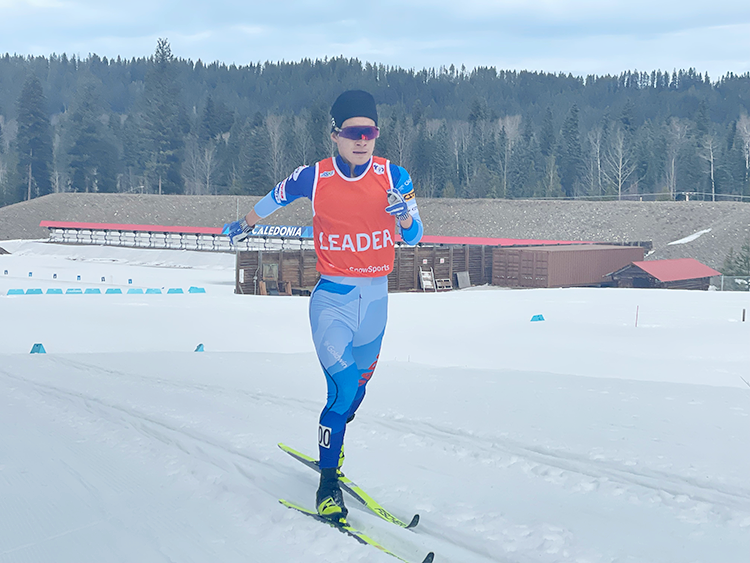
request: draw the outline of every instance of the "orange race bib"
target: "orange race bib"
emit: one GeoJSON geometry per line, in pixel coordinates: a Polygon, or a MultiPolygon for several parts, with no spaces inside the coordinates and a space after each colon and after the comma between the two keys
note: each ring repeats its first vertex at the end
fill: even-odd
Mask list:
{"type": "Polygon", "coordinates": [[[317,270],[323,275],[355,277],[377,277],[390,274],[393,268],[395,253],[395,219],[384,210],[388,204],[387,191],[392,185],[388,160],[378,157],[372,157],[370,164],[361,176],[349,179],[339,171],[333,157],[316,163],[316,178],[312,196],[314,238],[317,257],[317,270]]]}

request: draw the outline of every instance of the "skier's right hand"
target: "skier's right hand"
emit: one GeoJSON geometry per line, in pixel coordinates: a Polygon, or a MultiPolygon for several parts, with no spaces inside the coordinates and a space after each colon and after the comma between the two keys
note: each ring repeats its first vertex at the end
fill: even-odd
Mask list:
{"type": "Polygon", "coordinates": [[[221,233],[229,236],[230,242],[233,245],[245,239],[252,232],[253,226],[249,225],[244,217],[242,219],[224,225],[221,233]]]}

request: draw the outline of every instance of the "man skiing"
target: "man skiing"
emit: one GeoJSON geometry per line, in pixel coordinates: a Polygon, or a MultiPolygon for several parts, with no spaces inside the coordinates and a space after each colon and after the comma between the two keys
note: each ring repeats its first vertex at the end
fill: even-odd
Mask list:
{"type": "Polygon", "coordinates": [[[327,402],[320,416],[318,428],[320,483],[316,496],[317,513],[333,521],[343,522],[347,514],[337,474],[344,460],[344,436],[347,423],[352,420],[365,395],[366,387],[376,367],[387,320],[388,274],[392,271],[395,255],[396,227],[404,242],[413,246],[421,240],[423,229],[410,176],[405,169],[373,154],[379,131],[377,109],[373,95],[359,89],[341,93],[331,108],[332,125],[331,138],[339,154],[310,166],[299,167],[286,179],[277,184],[243,219],[225,225],[223,232],[229,236],[233,244],[247,237],[259,220],[299,198],[306,197],[312,201],[314,239],[320,280],[311,294],[309,312],[314,345],[327,382],[327,402]]]}

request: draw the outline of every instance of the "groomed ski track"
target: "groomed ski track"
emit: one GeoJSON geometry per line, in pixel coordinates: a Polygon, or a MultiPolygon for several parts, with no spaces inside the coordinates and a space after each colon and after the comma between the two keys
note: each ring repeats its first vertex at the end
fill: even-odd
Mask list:
{"type": "MultiPolygon", "coordinates": [[[[0,562],[55,558],[60,551],[102,561],[111,559],[111,546],[119,546],[120,553],[146,560],[198,561],[215,557],[218,544],[224,559],[238,561],[260,549],[264,562],[298,557],[307,550],[330,561],[388,561],[389,557],[336,538],[336,530],[324,530],[278,508],[280,495],[307,502],[316,488],[316,476],[263,439],[280,424],[302,442],[320,406],[300,393],[281,395],[279,383],[298,367],[300,358],[268,355],[253,355],[274,377],[245,377],[239,364],[247,359],[231,354],[159,354],[133,355],[9,356],[0,371],[2,426],[31,434],[31,439],[12,441],[0,476],[13,475],[14,464],[33,458],[21,480],[4,482],[10,489],[39,494],[31,506],[21,496],[4,500],[3,530],[9,531],[0,550],[0,562]],[[34,487],[37,476],[46,478],[43,488],[34,487]],[[226,372],[211,371],[218,363],[226,372]],[[160,373],[168,364],[171,374],[160,373]]],[[[513,549],[539,555],[531,560],[556,560],[575,547],[571,533],[550,524],[534,526],[513,524],[512,514],[528,515],[573,493],[594,510],[598,500],[630,499],[625,505],[650,505],[680,521],[747,527],[742,515],[750,501],[748,488],[707,483],[699,478],[646,467],[602,453],[592,456],[520,442],[490,429],[472,431],[403,415],[362,413],[349,435],[348,469],[394,511],[422,511],[423,519],[415,534],[393,529],[350,499],[351,520],[382,544],[408,558],[433,549],[439,561],[514,561],[513,549]],[[535,495],[492,504],[487,500],[513,497],[509,479],[531,480],[535,495]],[[441,488],[424,487],[425,475],[441,488]]],[[[397,365],[400,374],[410,367],[397,365]]]]}
{"type": "MultiPolygon", "coordinates": [[[[512,291],[478,289],[434,295],[392,295],[384,351],[362,407],[347,433],[346,474],[395,515],[421,514],[418,528],[402,531],[348,498],[351,523],[409,562],[434,550],[436,563],[742,561],[750,551],[750,493],[746,470],[750,463],[750,390],[741,378],[750,362],[750,324],[738,320],[748,297],[738,293],[591,289],[512,291]],[[639,328],[632,326],[636,306],[640,307],[639,328]],[[546,315],[543,323],[528,322],[538,313],[546,315]]],[[[174,252],[165,265],[143,266],[154,254],[105,249],[118,263],[87,255],[98,250],[74,248],[70,258],[56,259],[37,253],[3,256],[23,274],[0,281],[0,563],[145,561],[275,563],[301,561],[389,563],[394,559],[278,504],[280,498],[311,506],[319,477],[276,447],[279,441],[314,454],[318,418],[326,388],[311,346],[305,298],[258,298],[231,295],[231,258],[225,269],[197,267],[203,257],[174,252]],[[207,286],[207,295],[5,296],[9,287],[37,287],[26,274],[41,263],[64,279],[110,277],[122,268],[145,287],[156,287],[166,268],[173,284],[207,286]],[[28,354],[35,342],[44,343],[47,354],[28,354]],[[202,342],[206,352],[192,352],[202,342]]]]}

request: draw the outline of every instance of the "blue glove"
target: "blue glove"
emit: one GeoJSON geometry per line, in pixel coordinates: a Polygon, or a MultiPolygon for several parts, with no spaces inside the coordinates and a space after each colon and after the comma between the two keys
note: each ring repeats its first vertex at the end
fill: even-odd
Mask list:
{"type": "Polygon", "coordinates": [[[226,224],[224,226],[221,233],[230,237],[230,244],[233,245],[245,239],[252,231],[253,227],[249,225],[243,217],[241,220],[226,224]]]}
{"type": "Polygon", "coordinates": [[[397,190],[392,188],[388,190],[388,201],[389,205],[384,210],[391,215],[396,217],[400,220],[405,220],[409,215],[407,203],[401,193],[397,190]]]}

